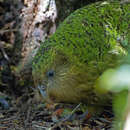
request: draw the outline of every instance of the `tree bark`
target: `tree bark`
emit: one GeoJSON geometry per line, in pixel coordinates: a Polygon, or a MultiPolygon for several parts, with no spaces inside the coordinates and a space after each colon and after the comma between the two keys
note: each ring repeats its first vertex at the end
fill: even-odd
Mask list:
{"type": "MultiPolygon", "coordinates": [[[[24,5],[26,5],[22,11],[22,19],[23,19],[21,31],[23,36],[23,40],[22,55],[24,60],[26,60],[26,57],[28,57],[28,55],[34,57],[37,51],[40,46],[41,42],[44,42],[46,38],[47,38],[56,31],[56,26],[55,22],[57,15],[57,11],[56,7],[55,0],[40,0],[36,1],[32,0],[24,0],[24,5]]],[[[23,63],[24,65],[24,62],[23,63]]]]}

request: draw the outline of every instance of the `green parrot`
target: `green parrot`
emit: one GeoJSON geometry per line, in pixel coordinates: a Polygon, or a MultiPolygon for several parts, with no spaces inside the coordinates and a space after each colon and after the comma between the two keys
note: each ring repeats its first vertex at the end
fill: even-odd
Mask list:
{"type": "Polygon", "coordinates": [[[100,86],[96,85],[98,80],[107,69],[114,68],[123,63],[123,57],[127,55],[129,46],[130,29],[129,31],[130,23],[130,4],[128,4],[117,2],[96,2],[98,3],[91,4],[77,10],[64,20],[58,28],[55,34],[43,43],[37,53],[33,61],[33,65],[32,70],[33,78],[36,86],[42,86],[45,90],[42,94],[45,100],[56,102],[73,103],[77,103],[82,102],[91,105],[97,105],[101,106],[108,105],[110,100],[112,99],[112,92],[105,89],[101,90],[100,86]]]}

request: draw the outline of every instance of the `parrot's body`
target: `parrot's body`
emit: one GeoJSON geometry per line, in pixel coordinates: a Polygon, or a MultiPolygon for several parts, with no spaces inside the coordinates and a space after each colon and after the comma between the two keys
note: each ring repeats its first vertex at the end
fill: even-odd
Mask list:
{"type": "Polygon", "coordinates": [[[127,54],[127,50],[129,42],[130,13],[130,4],[121,4],[117,2],[112,3],[106,2],[99,2],[85,7],[77,10],[72,14],[60,25],[55,34],[43,43],[34,59],[33,66],[33,75],[36,85],[45,85],[46,87],[47,97],[53,101],[58,102],[76,103],[83,102],[87,104],[98,104],[103,105],[107,104],[107,101],[112,97],[110,93],[108,94],[99,90],[96,86],[96,82],[103,72],[109,68],[113,68],[117,66],[122,63],[122,58],[127,54]]]}

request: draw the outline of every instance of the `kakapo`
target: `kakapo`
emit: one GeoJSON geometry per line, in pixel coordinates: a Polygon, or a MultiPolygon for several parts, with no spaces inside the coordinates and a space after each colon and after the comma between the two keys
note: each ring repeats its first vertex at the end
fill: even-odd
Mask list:
{"type": "Polygon", "coordinates": [[[33,63],[33,76],[36,86],[41,85],[46,86],[46,91],[48,99],[57,102],[76,103],[83,102],[89,104],[105,104],[110,97],[111,99],[111,93],[102,91],[97,87],[96,83],[98,79],[103,73],[103,72],[109,68],[113,68],[117,66],[122,63],[122,59],[127,53],[127,49],[129,46],[129,39],[130,35],[129,31],[130,23],[130,4],[121,4],[118,2],[111,2],[113,3],[105,2],[100,2],[89,5],[77,10],[64,20],[64,21],[58,28],[55,34],[53,35],[47,40],[42,44],[35,57],[33,63]]]}

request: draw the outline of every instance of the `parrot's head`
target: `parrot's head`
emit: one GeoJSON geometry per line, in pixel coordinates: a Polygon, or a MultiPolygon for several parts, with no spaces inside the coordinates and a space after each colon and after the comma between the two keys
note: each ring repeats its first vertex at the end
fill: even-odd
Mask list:
{"type": "Polygon", "coordinates": [[[64,102],[73,103],[84,102],[88,104],[94,104],[99,103],[98,100],[102,100],[106,99],[99,96],[98,96],[94,90],[94,85],[96,80],[100,75],[102,71],[106,67],[103,67],[104,63],[100,62],[99,66],[95,58],[92,59],[94,60],[88,63],[80,57],[80,59],[78,55],[74,55],[75,52],[71,51],[71,48],[67,48],[60,46],[60,47],[55,46],[51,47],[47,46],[48,47],[44,47],[44,50],[40,50],[44,52],[44,54],[40,60],[38,57],[38,62],[33,71],[36,85],[40,86],[44,86],[47,95],[46,95],[48,100],[48,97],[51,101],[58,102],[64,102]]]}
{"type": "MultiPolygon", "coordinates": [[[[47,96],[52,100],[58,102],[78,102],[82,99],[83,101],[85,98],[85,94],[90,88],[85,86],[88,84],[87,81],[87,72],[84,72],[83,69],[84,65],[79,62],[78,58],[74,56],[72,58],[71,52],[61,48],[59,49],[54,47],[53,49],[48,49],[44,54],[44,59],[40,65],[41,66],[36,66],[39,67],[35,69],[37,71],[38,71],[37,73],[34,71],[35,75],[35,82],[42,85],[46,86],[46,88],[47,96]],[[42,68],[42,69],[38,70],[38,68],[42,68]],[[40,76],[41,74],[41,78],[40,76]],[[38,80],[37,78],[38,76],[38,80]],[[83,91],[84,89],[84,93],[83,91]]],[[[91,83],[89,82],[89,84],[93,84],[91,83]]]]}

